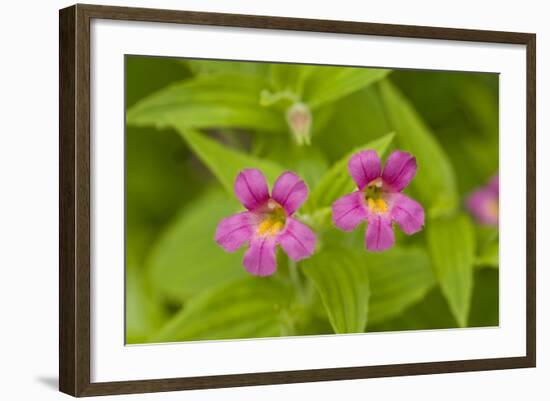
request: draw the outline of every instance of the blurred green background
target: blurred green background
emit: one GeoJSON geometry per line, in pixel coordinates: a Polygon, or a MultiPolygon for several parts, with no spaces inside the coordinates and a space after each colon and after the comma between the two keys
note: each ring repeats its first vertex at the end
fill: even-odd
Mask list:
{"type": "Polygon", "coordinates": [[[485,326],[498,326],[498,227],[478,226],[464,208],[464,197],[498,171],[498,78],[497,74],[397,70],[126,56],[126,342],[130,344],[157,342],[485,326]],[[261,168],[271,185],[279,173],[290,168],[307,182],[311,195],[297,216],[315,230],[320,244],[313,257],[292,266],[283,252],[278,253],[278,272],[267,278],[249,276],[242,266],[243,250],[229,255],[214,243],[214,232],[220,219],[241,210],[231,189],[237,173],[244,167],[261,168]],[[351,152],[368,148],[374,148],[385,158],[395,147],[412,153],[417,158],[418,173],[405,192],[420,202],[427,213],[425,229],[409,238],[396,228],[396,244],[390,251],[374,254],[364,250],[364,224],[352,233],[339,232],[330,222],[330,203],[354,188],[345,166],[351,152]],[[297,102],[310,111],[311,128],[300,133],[287,122],[287,111],[297,102]]]}

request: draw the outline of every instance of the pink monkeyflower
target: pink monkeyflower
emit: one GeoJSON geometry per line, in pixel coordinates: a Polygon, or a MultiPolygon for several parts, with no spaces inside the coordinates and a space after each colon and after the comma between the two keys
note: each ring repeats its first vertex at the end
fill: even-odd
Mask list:
{"type": "Polygon", "coordinates": [[[487,185],[479,188],[469,195],[466,201],[466,205],[479,224],[490,225],[498,225],[499,219],[499,175],[497,174],[492,177],[487,185]]]}
{"type": "Polygon", "coordinates": [[[303,203],[307,198],[308,190],[304,182],[295,174],[291,172],[284,172],[275,182],[271,197],[265,177],[258,169],[245,169],[239,173],[236,179],[234,189],[237,197],[247,211],[233,215],[222,220],[218,225],[215,236],[216,242],[224,249],[229,252],[234,252],[246,242],[249,246],[243,260],[246,270],[253,275],[266,276],[273,274],[276,269],[276,258],[275,254],[276,246],[280,245],[290,258],[296,262],[312,255],[316,245],[316,237],[310,228],[292,217],[294,213],[303,203]]]}
{"type": "Polygon", "coordinates": [[[366,238],[366,248],[371,251],[383,251],[393,246],[395,240],[392,222],[396,222],[406,234],[411,235],[421,230],[424,224],[424,210],[420,204],[402,193],[405,188],[416,174],[416,160],[411,154],[401,151],[395,151],[389,156],[383,169],[376,151],[372,150],[365,150],[354,154],[350,159],[348,165],[349,172],[359,190],[344,196],[334,202],[332,206],[332,215],[333,223],[339,228],[345,231],[351,231],[363,221],[367,221],[366,238]]]}

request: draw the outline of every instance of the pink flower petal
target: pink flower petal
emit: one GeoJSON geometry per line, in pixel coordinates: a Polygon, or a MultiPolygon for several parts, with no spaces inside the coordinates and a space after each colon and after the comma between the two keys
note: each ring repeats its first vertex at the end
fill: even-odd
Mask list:
{"type": "Polygon", "coordinates": [[[225,218],[218,224],[215,235],[215,241],[224,249],[229,252],[233,252],[236,250],[251,238],[253,232],[253,228],[250,221],[250,216],[249,212],[245,212],[237,214],[225,218]]]}
{"type": "Polygon", "coordinates": [[[236,196],[245,207],[249,210],[253,210],[262,205],[269,199],[269,194],[267,182],[260,170],[256,169],[243,169],[236,178],[234,189],[236,196]]]}
{"type": "Polygon", "coordinates": [[[280,204],[284,208],[288,215],[291,215],[303,204],[306,199],[308,194],[308,190],[304,182],[296,174],[286,171],[276,181],[273,187],[272,198],[280,204]]]}
{"type": "Polygon", "coordinates": [[[484,187],[474,192],[467,198],[466,203],[467,207],[476,219],[479,224],[498,225],[499,221],[498,205],[499,199],[492,188],[484,187]]]}
{"type": "Polygon", "coordinates": [[[488,185],[488,186],[496,195],[497,197],[499,194],[499,174],[496,174],[496,175],[492,177],[488,185]]]}
{"type": "Polygon", "coordinates": [[[424,224],[425,218],[423,207],[416,201],[401,193],[395,193],[390,196],[389,201],[392,204],[390,213],[393,220],[399,225],[403,232],[409,235],[413,234],[421,230],[424,224]]]}
{"type": "Polygon", "coordinates": [[[286,226],[283,232],[278,236],[277,240],[283,249],[292,260],[297,261],[308,257],[312,255],[314,251],[316,242],[316,236],[309,227],[292,218],[287,218],[286,226]]]}
{"type": "Polygon", "coordinates": [[[381,171],[380,160],[377,154],[374,150],[365,150],[354,154],[349,161],[348,166],[349,172],[359,189],[361,190],[372,181],[381,176],[381,171]]]}
{"type": "Polygon", "coordinates": [[[395,241],[393,229],[389,215],[370,214],[366,234],[366,248],[371,251],[376,252],[382,251],[392,247],[395,241]]]}
{"type": "Polygon", "coordinates": [[[390,186],[393,191],[402,191],[409,183],[414,176],[415,176],[417,167],[416,160],[411,154],[401,151],[393,151],[387,159],[383,172],[382,177],[385,183],[390,186]]]}
{"type": "Polygon", "coordinates": [[[357,191],[344,196],[335,201],[332,206],[332,219],[335,226],[345,231],[352,231],[358,224],[367,219],[368,214],[367,209],[363,201],[363,192],[357,191]]]}
{"type": "Polygon", "coordinates": [[[267,237],[256,237],[251,240],[249,249],[246,252],[244,256],[243,262],[246,269],[250,274],[260,276],[267,276],[273,274],[276,269],[276,264],[275,251],[276,243],[275,238],[266,236],[267,237]]]}

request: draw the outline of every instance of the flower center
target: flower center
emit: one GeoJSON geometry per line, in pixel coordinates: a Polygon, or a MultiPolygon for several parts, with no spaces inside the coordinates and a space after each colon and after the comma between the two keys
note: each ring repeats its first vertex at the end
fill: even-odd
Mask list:
{"type": "Polygon", "coordinates": [[[487,214],[493,218],[498,219],[499,215],[499,204],[498,200],[496,200],[492,199],[492,200],[486,202],[486,204],[485,209],[487,214]]]}
{"type": "Polygon", "coordinates": [[[283,207],[276,202],[272,198],[268,202],[264,211],[262,210],[261,219],[257,227],[257,234],[263,236],[273,236],[277,234],[285,227],[286,219],[286,213],[283,207]]]}
{"type": "Polygon", "coordinates": [[[387,212],[388,206],[383,196],[383,190],[382,192],[383,183],[381,178],[377,178],[371,182],[365,187],[364,192],[365,199],[368,207],[371,212],[379,214],[387,212]]]}

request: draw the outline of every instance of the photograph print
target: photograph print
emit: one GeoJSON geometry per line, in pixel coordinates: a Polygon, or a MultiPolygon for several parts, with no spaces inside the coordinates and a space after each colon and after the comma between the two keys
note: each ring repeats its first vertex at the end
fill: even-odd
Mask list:
{"type": "Polygon", "coordinates": [[[125,55],[125,255],[125,343],[132,344],[350,334],[415,330],[458,329],[499,326],[499,74],[197,59],[125,55]]]}

